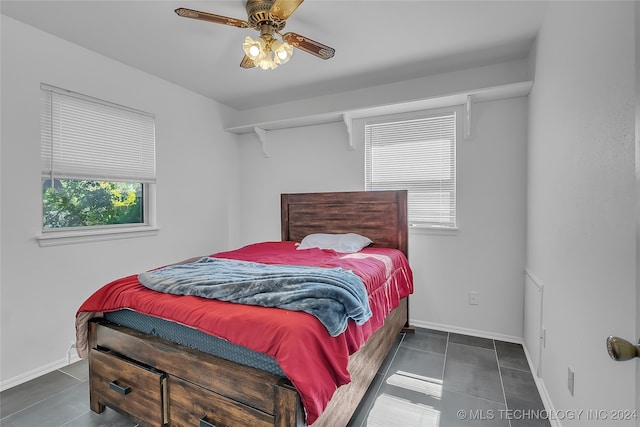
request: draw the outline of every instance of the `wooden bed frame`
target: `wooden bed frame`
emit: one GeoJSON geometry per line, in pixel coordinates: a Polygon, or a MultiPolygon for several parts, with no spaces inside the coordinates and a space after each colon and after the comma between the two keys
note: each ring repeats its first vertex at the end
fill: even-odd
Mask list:
{"type": "MultiPolygon", "coordinates": [[[[93,319],[89,326],[90,408],[100,414],[106,406],[131,416],[146,425],[160,426],[241,427],[305,427],[303,409],[297,392],[285,378],[233,362],[100,319],[93,319]]],[[[332,233],[355,232],[373,239],[373,246],[397,248],[408,255],[407,191],[386,191],[381,192],[359,192],[282,194],[281,199],[282,240],[300,241],[307,234],[319,232],[332,233]]],[[[361,349],[350,357],[348,367],[352,381],[338,389],[325,410],[312,427],[327,427],[346,426],[398,335],[408,322],[408,305],[406,297],[399,307],[391,312],[382,328],[375,332],[361,349]]]]}

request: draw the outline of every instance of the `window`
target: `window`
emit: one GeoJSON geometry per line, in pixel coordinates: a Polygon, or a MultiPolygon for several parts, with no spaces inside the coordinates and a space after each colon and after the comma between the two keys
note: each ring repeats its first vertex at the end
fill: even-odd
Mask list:
{"type": "Polygon", "coordinates": [[[435,115],[425,115],[408,119],[383,120],[365,123],[365,190],[387,190],[408,189],[408,218],[411,226],[456,229],[456,114],[454,110],[435,115]]]}
{"type": "Polygon", "coordinates": [[[41,159],[43,210],[43,231],[80,230],[94,230],[98,228],[118,228],[136,226],[149,226],[153,205],[150,201],[150,188],[155,182],[155,119],[153,115],[43,84],[41,88],[41,159]]]}

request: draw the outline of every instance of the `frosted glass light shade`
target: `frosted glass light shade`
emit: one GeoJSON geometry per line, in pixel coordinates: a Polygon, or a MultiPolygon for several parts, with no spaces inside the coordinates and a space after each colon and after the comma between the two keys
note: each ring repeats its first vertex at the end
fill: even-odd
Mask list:
{"type": "Polygon", "coordinates": [[[251,59],[255,61],[258,61],[267,56],[266,45],[263,39],[259,37],[257,40],[253,40],[251,37],[247,36],[243,44],[243,49],[246,55],[251,59]]]}
{"type": "Polygon", "coordinates": [[[272,44],[272,48],[274,52],[274,60],[276,64],[283,64],[289,61],[292,55],[293,51],[293,47],[287,43],[278,41],[280,40],[275,40],[272,44]]]}

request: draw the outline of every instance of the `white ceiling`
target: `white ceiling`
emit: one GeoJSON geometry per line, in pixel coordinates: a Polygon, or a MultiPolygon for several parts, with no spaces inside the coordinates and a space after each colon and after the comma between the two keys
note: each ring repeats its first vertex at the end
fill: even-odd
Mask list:
{"type": "Polygon", "coordinates": [[[255,37],[256,31],[179,17],[173,11],[180,6],[246,20],[245,1],[184,1],[162,0],[61,1],[1,0],[1,13],[89,49],[214,99],[236,109],[241,110],[390,83],[456,69],[483,65],[525,57],[528,53],[543,19],[547,1],[474,1],[326,0],[306,0],[287,21],[285,31],[293,31],[335,48],[335,57],[326,61],[298,50],[290,61],[274,70],[243,69],[238,66],[243,56],[241,44],[247,35],[255,37]]]}

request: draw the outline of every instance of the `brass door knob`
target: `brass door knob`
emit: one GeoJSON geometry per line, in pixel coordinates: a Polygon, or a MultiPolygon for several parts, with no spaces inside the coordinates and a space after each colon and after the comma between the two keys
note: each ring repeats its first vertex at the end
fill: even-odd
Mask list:
{"type": "Polygon", "coordinates": [[[613,336],[609,336],[606,341],[607,343],[607,350],[611,358],[616,361],[623,361],[630,360],[636,357],[640,357],[640,345],[635,345],[628,341],[624,339],[617,337],[613,336]]]}

